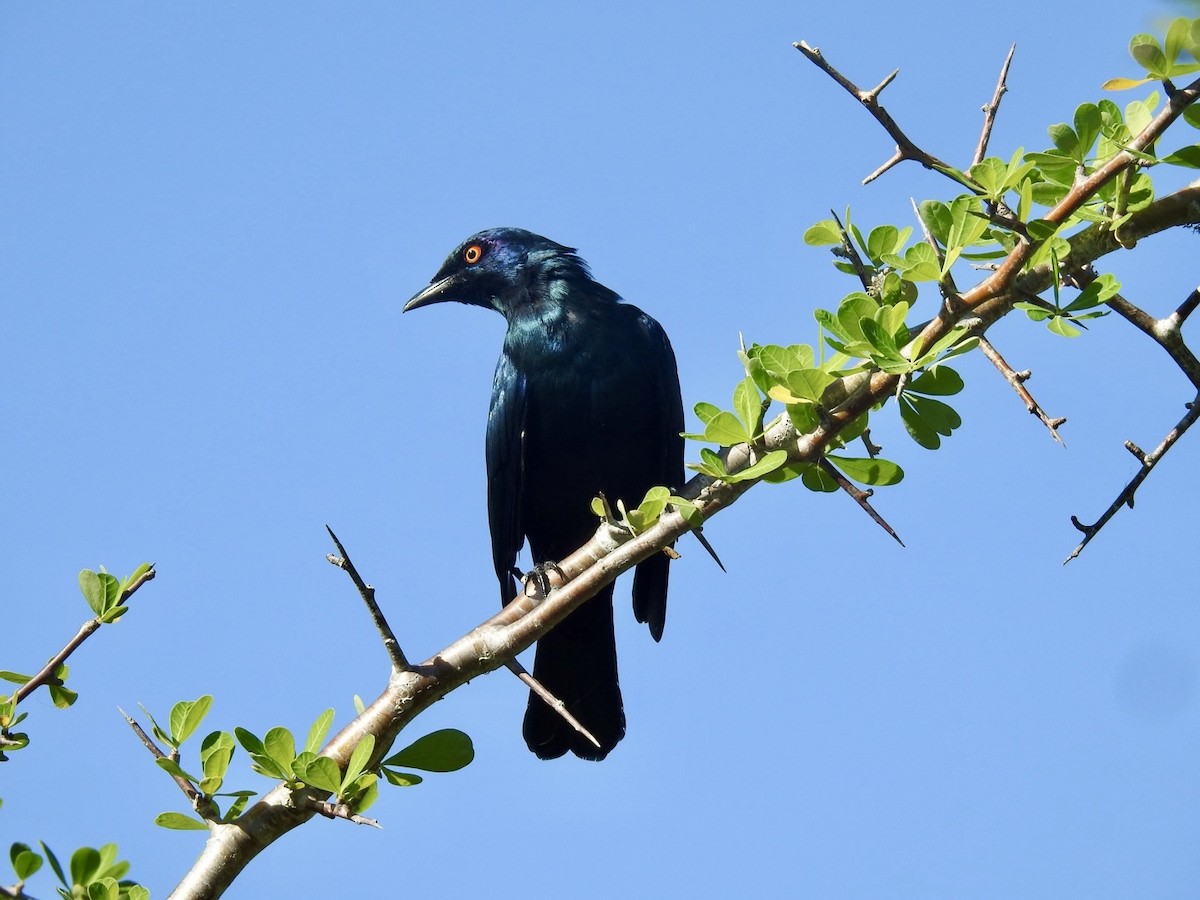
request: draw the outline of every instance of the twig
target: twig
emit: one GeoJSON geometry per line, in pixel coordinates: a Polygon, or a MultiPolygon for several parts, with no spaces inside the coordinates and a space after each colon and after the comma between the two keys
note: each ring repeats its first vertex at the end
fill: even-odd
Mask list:
{"type": "Polygon", "coordinates": [[[1038,417],[1056,441],[1065,447],[1065,443],[1057,430],[1067,421],[1065,417],[1050,419],[1023,384],[1032,376],[1028,370],[1016,372],[985,336],[978,335],[979,348],[1004,377],[1023,401],[1028,412],[1038,417]]]}
{"type": "Polygon", "coordinates": [[[906,546],[889,524],[877,513],[869,502],[873,492],[869,490],[865,491],[859,488],[850,481],[827,459],[823,457],[818,462],[819,467],[837,483],[841,489],[850,495],[871,518],[903,547],[906,546]]]}
{"type": "Polygon", "coordinates": [[[565,703],[557,698],[529,673],[515,657],[505,662],[506,667],[512,672],[552,709],[557,713],[575,730],[599,749],[601,745],[597,740],[567,709],[565,703]]]}
{"type": "Polygon", "coordinates": [[[886,110],[878,103],[878,97],[897,75],[899,70],[895,70],[874,88],[868,91],[863,91],[825,60],[819,49],[800,41],[792,45],[863,105],[895,141],[897,146],[894,155],[874,172],[863,180],[863,184],[869,183],[900,162],[907,160],[913,160],[930,169],[940,172],[958,183],[971,188],[970,184],[964,180],[964,176],[936,157],[919,148],[904,132],[886,110]]]}
{"type": "MultiPolygon", "coordinates": [[[[97,617],[84,623],[74,637],[27,682],[19,687],[15,695],[16,703],[20,702],[38,688],[52,682],[59,683],[54,674],[55,670],[93,633],[105,624],[97,617]]],[[[143,585],[154,578],[156,573],[152,563],[147,570],[124,590],[115,606],[122,606],[143,585]]]]}
{"type": "Polygon", "coordinates": [[[310,799],[306,805],[322,816],[332,819],[344,819],[354,824],[370,826],[382,830],[381,824],[376,820],[355,813],[351,807],[344,803],[335,803],[310,799]]]}
{"type": "MultiPolygon", "coordinates": [[[[1157,343],[1172,359],[1196,389],[1200,391],[1200,361],[1186,344],[1182,335],[1182,325],[1200,303],[1200,287],[1190,293],[1173,313],[1161,319],[1156,318],[1118,293],[1105,301],[1109,307],[1157,343]]],[[[1093,266],[1087,265],[1072,273],[1072,279],[1079,287],[1085,287],[1097,278],[1093,266]]]]}
{"type": "Polygon", "coordinates": [[[330,563],[346,571],[349,575],[359,592],[383,641],[384,646],[392,663],[393,671],[397,673],[409,671],[410,665],[385,617],[375,599],[375,589],[364,582],[354,566],[341,542],[330,527],[325,526],[337,550],[337,556],[330,554],[326,556],[330,563]]]}
{"type": "Polygon", "coordinates": [[[984,159],[996,116],[1003,96],[1007,91],[1006,80],[1015,51],[1017,45],[1013,44],[1009,50],[1001,70],[994,94],[991,102],[983,107],[985,118],[979,141],[973,158],[972,165],[977,164],[984,159]]]}
{"type": "MultiPolygon", "coordinates": [[[[193,809],[207,821],[219,820],[219,812],[214,803],[206,797],[186,778],[167,772],[187,798],[193,809]]],[[[157,746],[141,727],[139,723],[118,706],[119,711],[136,735],[156,759],[171,759],[174,763],[176,754],[168,755],[157,746]]]]}
{"type": "Polygon", "coordinates": [[[1079,555],[1086,546],[1117,512],[1124,504],[1133,509],[1136,491],[1158,462],[1200,416],[1200,394],[1187,406],[1188,412],[1167,434],[1159,445],[1149,453],[1144,453],[1134,445],[1127,443],[1127,447],[1141,461],[1141,468],[1118,495],[1102,516],[1094,524],[1085,525],[1075,516],[1071,517],[1072,524],[1085,536],[1080,543],[1064,561],[1064,565],[1079,555]]]}
{"type": "Polygon", "coordinates": [[[831,209],[830,212],[839,230],[842,240],[842,255],[852,265],[865,291],[870,291],[872,284],[872,279],[862,259],[854,245],[850,235],[835,211],[831,209]]]}

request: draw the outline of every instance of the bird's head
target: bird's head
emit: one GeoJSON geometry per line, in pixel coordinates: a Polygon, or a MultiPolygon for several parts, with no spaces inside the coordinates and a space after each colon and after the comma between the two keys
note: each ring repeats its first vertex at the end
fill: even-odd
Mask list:
{"type": "Polygon", "coordinates": [[[449,255],[428,286],[411,298],[404,306],[404,312],[444,301],[455,301],[493,309],[507,316],[532,298],[545,295],[555,282],[590,281],[586,266],[573,249],[523,229],[504,227],[481,231],[466,240],[449,255]]]}

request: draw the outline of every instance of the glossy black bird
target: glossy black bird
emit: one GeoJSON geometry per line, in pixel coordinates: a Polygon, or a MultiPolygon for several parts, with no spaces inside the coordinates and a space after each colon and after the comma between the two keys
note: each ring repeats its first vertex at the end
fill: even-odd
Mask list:
{"type": "MultiPolygon", "coordinates": [[[[667,336],[656,321],[593,279],[575,250],[520,228],[495,228],[472,236],[450,254],[430,284],[406,303],[405,311],[448,300],[490,308],[506,316],[507,328],[493,383],[486,438],[489,522],[495,570],[505,605],[514,598],[519,587],[513,573],[518,551],[527,538],[534,563],[562,560],[589,539],[599,524],[590,509],[590,500],[602,491],[615,509],[618,498],[635,507],[650,486],[680,487],[683,482],[683,414],[675,358],[667,336]]],[[[570,751],[583,758],[603,759],[626,733],[618,680],[611,584],[538,641],[533,674],[601,743],[598,750],[536,696],[531,693],[522,731],[530,749],[545,760],[570,751]]],[[[632,593],[635,616],[659,641],[665,622],[669,559],[658,553],[636,567],[632,593]]]]}

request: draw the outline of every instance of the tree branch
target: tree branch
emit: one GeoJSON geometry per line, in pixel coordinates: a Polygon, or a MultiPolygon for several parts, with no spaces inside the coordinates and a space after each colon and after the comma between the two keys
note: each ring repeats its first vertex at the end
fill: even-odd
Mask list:
{"type": "Polygon", "coordinates": [[[960,184],[967,186],[962,175],[946,163],[918,147],[903,131],[878,100],[879,94],[898,76],[899,70],[895,70],[873,89],[866,91],[859,88],[825,59],[819,50],[800,40],[792,45],[863,105],[895,141],[897,146],[895,154],[885,163],[863,180],[863,184],[869,183],[897,164],[905,160],[913,160],[930,169],[940,172],[960,184]]]}
{"type": "Polygon", "coordinates": [[[1058,428],[1066,422],[1066,418],[1049,418],[1025,386],[1025,382],[1030,378],[1032,373],[1027,370],[1018,373],[1012,368],[986,337],[979,336],[979,348],[1000,372],[1024,402],[1028,412],[1036,416],[1046,426],[1054,440],[1064,446],[1065,444],[1058,432],[1058,428]]]}
{"type": "MultiPolygon", "coordinates": [[[[86,639],[104,624],[98,616],[84,623],[74,637],[56,654],[27,682],[19,687],[15,695],[18,704],[39,687],[53,682],[57,683],[54,673],[86,639]]],[[[124,590],[115,606],[121,606],[143,585],[154,578],[156,573],[152,564],[144,573],[124,590]]]]}
{"type": "Polygon", "coordinates": [[[1151,453],[1146,454],[1130,442],[1125,445],[1141,463],[1141,468],[1122,490],[1101,517],[1092,525],[1085,525],[1075,516],[1071,517],[1072,524],[1084,534],[1084,538],[1064,561],[1064,565],[1077,557],[1087,545],[1119,510],[1124,504],[1133,509],[1136,491],[1155,466],[1169,450],[1200,417],[1200,393],[1196,398],[1187,405],[1188,412],[1167,434],[1156,448],[1151,453]]]}
{"type": "Polygon", "coordinates": [[[983,107],[985,118],[978,144],[971,165],[977,164],[985,158],[988,145],[996,116],[1002,99],[1007,90],[1006,80],[1017,45],[1013,44],[1010,48],[1002,67],[994,94],[991,102],[983,107]]]}
{"type": "Polygon", "coordinates": [[[329,554],[326,558],[332,564],[346,571],[357,588],[380,635],[394,671],[401,672],[409,670],[409,663],[392,630],[375,599],[375,590],[362,579],[335,533],[327,524],[326,529],[336,547],[338,555],[329,554]]]}

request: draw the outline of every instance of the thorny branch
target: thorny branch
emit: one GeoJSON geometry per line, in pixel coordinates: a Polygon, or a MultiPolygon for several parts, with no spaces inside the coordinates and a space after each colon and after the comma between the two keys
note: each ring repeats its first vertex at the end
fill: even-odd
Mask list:
{"type": "Polygon", "coordinates": [[[1007,78],[1016,47],[1014,43],[1010,48],[1001,70],[996,88],[991,102],[983,107],[985,118],[979,141],[972,161],[973,165],[982,161],[985,157],[992,130],[1002,98],[1007,91],[1007,78]]]}
{"type": "Polygon", "coordinates": [[[821,469],[838,484],[843,491],[850,495],[871,518],[903,547],[905,545],[894,530],[870,504],[869,499],[874,493],[870,490],[861,490],[848,479],[826,458],[821,458],[818,464],[821,469]]]}
{"type": "MultiPolygon", "coordinates": [[[[988,278],[962,296],[957,295],[951,280],[943,279],[941,286],[946,301],[940,315],[921,329],[920,344],[927,347],[970,313],[980,318],[975,334],[981,337],[987,326],[1008,312],[1016,296],[1039,293],[1046,285],[1035,285],[1036,273],[1020,274],[1036,245],[1015,220],[1012,229],[1021,237],[1018,244],[988,278]]],[[[1200,95],[1200,78],[1184,88],[1168,91],[1169,102],[1128,145],[1087,176],[1079,178],[1064,198],[1042,217],[1055,225],[1065,222],[1107,182],[1130,177],[1141,163],[1140,156],[1200,95]]],[[[877,95],[895,75],[871,92],[864,92],[824,59],[820,52],[801,41],[794,46],[866,107],[897,144],[897,153],[870,180],[904,159],[912,159],[976,190],[963,176],[914,144],[877,102],[877,95]]],[[[1198,390],[1200,386],[1200,363],[1181,338],[1181,324],[1200,303],[1200,290],[1196,291],[1167,319],[1155,319],[1119,295],[1109,300],[1108,305],[1162,346],[1198,390]]],[[[1095,277],[1088,267],[1099,256],[1114,249],[1133,247],[1138,237],[1135,217],[1122,224],[1121,233],[1094,225],[1071,237],[1071,260],[1077,264],[1073,274],[1082,285],[1095,277]]],[[[1073,558],[1125,501],[1132,501],[1132,495],[1155,462],[1191,424],[1186,416],[1155,452],[1145,457],[1143,469],[1110,510],[1093,526],[1075,525],[1085,532],[1085,540],[1069,558],[1073,558]]],[[[1065,420],[1047,418],[1022,384],[1024,380],[985,341],[980,346],[1058,441],[1057,427],[1065,420]]],[[[985,108],[985,126],[974,160],[982,159],[996,110],[1004,91],[1013,50],[1009,51],[991,104],[985,108]]],[[[1194,193],[1199,181],[1163,201],[1187,204],[1181,221],[1196,222],[1200,208],[1194,193]]],[[[898,377],[878,373],[871,382],[888,380],[895,384],[898,377]]],[[[937,248],[926,227],[926,239],[937,248]]]]}
{"type": "Polygon", "coordinates": [[[380,635],[395,672],[408,671],[409,663],[392,630],[376,601],[374,588],[364,582],[351,561],[342,544],[331,528],[327,524],[326,529],[337,549],[337,555],[329,554],[326,559],[332,564],[346,571],[357,588],[380,635]]]}
{"type": "Polygon", "coordinates": [[[951,166],[918,147],[904,132],[878,100],[879,95],[898,75],[899,69],[895,70],[874,88],[867,91],[861,89],[825,60],[820,50],[802,41],[792,44],[796,48],[864,106],[883,127],[896,143],[896,151],[890,159],[863,180],[863,184],[868,184],[902,161],[913,160],[930,169],[940,172],[962,184],[962,177],[951,166]]]}
{"type": "Polygon", "coordinates": [[[1167,452],[1200,417],[1200,393],[1196,398],[1187,405],[1188,412],[1167,434],[1156,448],[1151,453],[1145,453],[1131,442],[1126,442],[1126,447],[1141,462],[1141,467],[1099,519],[1091,525],[1085,525],[1075,516],[1070,517],[1073,524],[1085,537],[1065,560],[1065,564],[1078,556],[1086,546],[1123,505],[1133,508],[1137,489],[1167,452]]]}
{"type": "Polygon", "coordinates": [[[994,365],[1023,401],[1028,411],[1039,418],[1049,431],[1054,440],[1066,446],[1057,429],[1067,421],[1065,417],[1050,418],[1031,395],[1024,383],[1033,375],[1029,370],[1018,372],[1013,369],[987,338],[982,336],[978,337],[980,350],[994,365]]]}
{"type": "MultiPolygon", "coordinates": [[[[555,590],[538,604],[523,595],[457,641],[407,671],[394,671],[382,694],[320,751],[343,766],[364,734],[374,734],[378,755],[415,716],[464,682],[505,665],[620,574],[679,539],[690,527],[679,512],[672,509],[636,538],[603,525],[584,546],[559,563],[563,575],[549,575],[555,590]]],[[[312,809],[295,807],[293,791],[281,783],[241,816],[236,824],[214,823],[203,853],[171,896],[178,898],[218,897],[252,858],[284,834],[317,814],[312,809]]],[[[748,467],[762,450],[785,449],[789,462],[815,462],[846,427],[891,395],[900,376],[879,371],[849,374],[830,387],[822,399],[829,412],[811,433],[799,434],[786,415],[770,423],[757,447],[738,445],[721,451],[726,471],[736,472],[748,467]]],[[[977,323],[978,334],[1008,313],[1025,293],[1037,294],[1049,287],[1055,276],[1048,263],[1023,272],[1035,246],[1025,238],[986,279],[962,295],[954,310],[944,309],[920,330],[921,346],[930,346],[965,318],[977,323]]],[[[1076,186],[1047,216],[1051,222],[1061,223],[1102,186],[1138,161],[1134,154],[1147,146],[1200,94],[1200,80],[1174,93],[1166,107],[1131,143],[1132,152],[1123,151],[1076,186]]],[[[1200,222],[1200,182],[1133,213],[1122,229],[1125,240],[1136,240],[1179,224],[1200,222]]],[[[705,519],[733,504],[756,483],[753,479],[732,484],[701,475],[693,478],[677,494],[693,503],[705,519]]],[[[1089,263],[1121,246],[1108,230],[1092,226],[1068,238],[1076,264],[1089,263]]],[[[850,84],[806,44],[797,47],[844,86],[850,84]]],[[[876,97],[886,81],[872,92],[850,91],[880,119],[876,97]]],[[[904,137],[911,157],[935,169],[942,163],[919,151],[904,137]]],[[[890,133],[902,134],[888,116],[882,120],[890,133]]],[[[1195,403],[1188,416],[1200,415],[1200,403],[1195,403]]]]}

